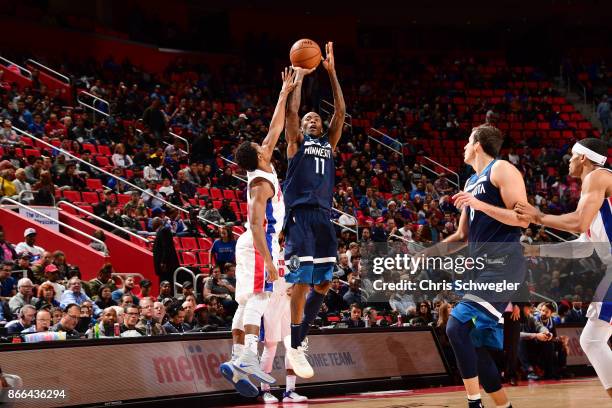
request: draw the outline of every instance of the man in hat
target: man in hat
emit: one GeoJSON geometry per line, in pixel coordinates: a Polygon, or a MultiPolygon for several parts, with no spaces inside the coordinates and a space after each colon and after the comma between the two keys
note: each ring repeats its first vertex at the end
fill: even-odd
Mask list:
{"type": "Polygon", "coordinates": [[[24,241],[19,243],[16,247],[15,250],[18,255],[25,252],[29,253],[34,260],[40,258],[45,250],[41,247],[36,245],[35,246],[37,233],[36,229],[32,228],[28,228],[24,230],[24,241]]]}
{"type": "Polygon", "coordinates": [[[144,298],[150,298],[150,295],[152,283],[151,281],[147,279],[142,279],[139,284],[140,288],[140,293],[136,296],[141,300],[141,304],[144,298]]]}
{"type": "Polygon", "coordinates": [[[43,283],[49,283],[54,286],[55,295],[54,300],[60,303],[62,295],[65,290],[65,287],[57,282],[59,275],[59,271],[57,267],[53,264],[48,264],[44,269],[44,276],[47,280],[43,283]]]}

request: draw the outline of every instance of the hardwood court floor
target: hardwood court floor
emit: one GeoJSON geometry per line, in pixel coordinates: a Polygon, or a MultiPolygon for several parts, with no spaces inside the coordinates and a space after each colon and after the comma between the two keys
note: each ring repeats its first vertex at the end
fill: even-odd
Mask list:
{"type": "MultiPolygon", "coordinates": [[[[262,404],[242,405],[241,408],[284,405],[293,408],[313,406],[341,408],[467,408],[465,392],[460,387],[443,387],[438,388],[415,390],[405,390],[352,394],[342,396],[312,399],[303,404],[262,404]]],[[[518,387],[506,387],[514,408],[599,408],[612,407],[612,401],[596,378],[586,378],[560,381],[522,382],[518,387]]],[[[483,402],[486,408],[496,407],[494,403],[488,396],[484,396],[483,402]]]]}

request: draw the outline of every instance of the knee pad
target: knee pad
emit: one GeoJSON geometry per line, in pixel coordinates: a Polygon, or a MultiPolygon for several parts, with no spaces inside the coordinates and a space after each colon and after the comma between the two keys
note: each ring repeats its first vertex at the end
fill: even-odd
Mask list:
{"type": "Polygon", "coordinates": [[[248,325],[261,326],[261,319],[266,309],[269,302],[269,297],[267,293],[260,293],[250,297],[245,304],[244,314],[243,321],[244,325],[248,325]]]}
{"type": "Polygon", "coordinates": [[[234,330],[239,330],[244,331],[244,325],[243,321],[245,306],[240,304],[236,310],[236,311],[232,320],[232,325],[231,329],[234,330]]]}

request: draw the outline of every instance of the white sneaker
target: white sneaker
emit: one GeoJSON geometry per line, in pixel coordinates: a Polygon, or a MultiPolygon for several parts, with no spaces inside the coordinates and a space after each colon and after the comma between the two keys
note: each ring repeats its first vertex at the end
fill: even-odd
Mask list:
{"type": "Polygon", "coordinates": [[[260,365],[259,356],[254,353],[249,349],[245,348],[240,356],[236,360],[232,361],[233,366],[239,371],[248,375],[253,375],[257,378],[262,382],[272,384],[276,381],[272,376],[266,373],[261,369],[260,365]]]}
{"type": "Polygon", "coordinates": [[[303,396],[298,394],[293,390],[289,391],[284,392],[282,402],[285,403],[298,403],[305,402],[309,399],[305,396],[303,396]]]}
{"type": "Polygon", "coordinates": [[[307,361],[305,353],[308,348],[308,343],[306,338],[301,346],[296,349],[289,347],[287,350],[287,357],[296,375],[302,378],[309,378],[313,377],[314,373],[313,369],[308,361],[307,361]]]}
{"type": "Polygon", "coordinates": [[[272,404],[277,403],[280,401],[275,396],[268,391],[265,392],[261,391],[258,400],[265,403],[266,404],[272,404]]]}

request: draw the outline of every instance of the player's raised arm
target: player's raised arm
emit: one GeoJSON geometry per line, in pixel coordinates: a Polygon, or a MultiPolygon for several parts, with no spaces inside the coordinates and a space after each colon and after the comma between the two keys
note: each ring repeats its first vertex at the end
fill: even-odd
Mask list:
{"type": "Polygon", "coordinates": [[[294,82],[295,86],[290,95],[286,110],[285,133],[285,138],[288,145],[287,150],[287,154],[289,158],[293,157],[296,153],[303,139],[303,135],[300,130],[300,120],[298,115],[301,99],[301,90],[304,77],[315,70],[317,68],[307,69],[296,67],[292,67],[296,73],[294,82]]]}
{"type": "Polygon", "coordinates": [[[290,68],[286,68],[281,74],[283,83],[279,96],[269,127],[268,133],[262,143],[262,147],[264,158],[269,162],[285,124],[285,118],[286,104],[290,93],[296,86],[295,80],[296,76],[296,72],[290,68]]]}
{"type": "Polygon", "coordinates": [[[606,194],[606,190],[610,185],[610,173],[603,171],[596,171],[588,175],[584,180],[582,186],[582,192],[576,210],[570,213],[559,215],[544,214],[534,207],[528,204],[526,200],[518,202],[515,207],[518,216],[523,220],[565,231],[572,232],[582,233],[586,232],[601,206],[606,194]]]}
{"type": "Polygon", "coordinates": [[[501,196],[506,208],[498,207],[479,200],[471,193],[463,191],[454,196],[456,208],[460,208],[468,206],[475,211],[481,211],[496,220],[504,224],[512,226],[518,226],[524,228],[528,227],[529,223],[527,220],[520,218],[514,210],[515,205],[520,202],[527,202],[526,191],[524,181],[520,172],[510,163],[503,160],[499,160],[493,166],[491,173],[491,182],[499,189],[501,196]]]}
{"type": "Polygon", "coordinates": [[[334,103],[334,114],[332,118],[328,132],[329,138],[329,142],[334,150],[339,141],[341,136],[344,124],[346,109],[345,101],[343,95],[336,73],[335,66],[335,62],[333,50],[333,42],[328,42],[325,47],[326,49],[326,57],[323,61],[324,68],[327,70],[330,78],[333,93],[334,103]]]}
{"type": "Polygon", "coordinates": [[[257,178],[251,182],[250,188],[251,200],[249,207],[249,226],[251,230],[253,238],[253,242],[256,250],[263,258],[265,267],[268,273],[268,281],[275,281],[278,277],[278,272],[274,264],[273,259],[267,244],[264,227],[266,206],[267,200],[274,195],[274,191],[270,182],[262,178],[257,178]]]}

